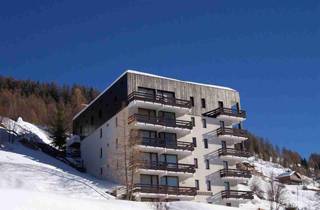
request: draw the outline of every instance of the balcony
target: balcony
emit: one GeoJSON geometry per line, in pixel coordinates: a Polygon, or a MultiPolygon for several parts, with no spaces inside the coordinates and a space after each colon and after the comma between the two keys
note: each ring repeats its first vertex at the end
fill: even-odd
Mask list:
{"type": "Polygon", "coordinates": [[[128,104],[129,108],[136,108],[138,107],[147,109],[151,109],[159,111],[165,111],[174,112],[180,115],[190,112],[191,106],[191,101],[189,100],[178,99],[173,97],[167,97],[160,95],[152,94],[138,91],[134,91],[128,95],[128,104]]]}
{"type": "Polygon", "coordinates": [[[193,128],[192,123],[191,121],[180,120],[174,119],[167,119],[159,117],[156,117],[138,114],[134,114],[128,117],[128,124],[133,124],[136,129],[154,130],[160,132],[166,132],[175,133],[180,136],[186,135],[186,134],[190,133],[192,128],[193,128]]]}
{"type": "Polygon", "coordinates": [[[223,121],[227,124],[237,124],[245,120],[246,118],[246,111],[242,110],[231,109],[229,108],[219,107],[219,108],[212,110],[203,114],[202,115],[206,117],[215,118],[219,120],[219,121],[223,121]]]}
{"type": "Polygon", "coordinates": [[[171,176],[169,175],[175,176],[179,176],[179,175],[183,178],[189,177],[193,175],[194,172],[195,174],[195,165],[190,164],[172,163],[162,162],[152,161],[154,162],[146,161],[139,161],[135,164],[138,169],[137,169],[140,173],[156,175],[163,176],[171,176]]]}
{"type": "Polygon", "coordinates": [[[189,142],[178,141],[174,142],[170,142],[160,138],[156,138],[138,137],[138,139],[137,140],[133,139],[133,142],[135,142],[135,146],[139,148],[141,151],[150,152],[166,153],[169,152],[175,154],[187,155],[191,154],[194,149],[194,147],[193,143],[189,142]]]}
{"type": "Polygon", "coordinates": [[[244,179],[248,179],[252,177],[252,176],[251,172],[247,170],[231,169],[222,169],[219,171],[221,179],[236,180],[240,179],[240,180],[244,179]]]}
{"type": "Polygon", "coordinates": [[[193,199],[194,197],[197,193],[197,191],[195,187],[185,187],[177,186],[157,185],[139,184],[135,184],[133,190],[134,194],[135,194],[139,197],[161,198],[167,198],[188,199],[193,199]]]}
{"type": "Polygon", "coordinates": [[[222,199],[235,200],[252,200],[254,198],[253,193],[252,191],[247,191],[231,190],[225,190],[221,192],[221,197],[222,199]]]}
{"type": "Polygon", "coordinates": [[[217,129],[217,137],[221,140],[227,141],[231,141],[234,143],[239,143],[248,139],[248,133],[247,131],[242,129],[232,128],[221,127],[217,129]]]}
{"type": "Polygon", "coordinates": [[[218,154],[221,159],[228,160],[243,160],[253,156],[251,153],[246,151],[234,149],[232,148],[221,148],[218,150],[218,154]]]}

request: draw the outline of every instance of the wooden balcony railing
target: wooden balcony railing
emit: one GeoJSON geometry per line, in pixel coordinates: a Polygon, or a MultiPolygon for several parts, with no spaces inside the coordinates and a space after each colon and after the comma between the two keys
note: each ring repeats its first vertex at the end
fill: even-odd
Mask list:
{"type": "Polygon", "coordinates": [[[175,106],[185,108],[191,108],[191,101],[189,100],[178,99],[173,97],[167,97],[160,95],[152,94],[138,91],[134,91],[128,95],[128,103],[129,103],[134,100],[149,101],[147,102],[162,103],[160,104],[175,106]]]}
{"type": "Polygon", "coordinates": [[[247,158],[253,156],[250,152],[247,151],[239,150],[231,148],[220,148],[218,151],[218,155],[221,156],[232,156],[243,157],[247,158]]]}
{"type": "Polygon", "coordinates": [[[226,177],[232,177],[247,178],[251,178],[252,176],[251,172],[248,170],[231,169],[222,169],[218,172],[220,172],[220,176],[221,178],[226,177]]]}
{"type": "Polygon", "coordinates": [[[225,190],[221,192],[221,198],[224,199],[245,199],[252,200],[254,198],[253,193],[252,191],[247,191],[231,190],[225,190]]]}
{"type": "Polygon", "coordinates": [[[191,164],[174,163],[170,163],[157,161],[138,161],[135,163],[138,168],[156,170],[161,170],[175,172],[191,173],[195,173],[195,165],[191,164]]]}
{"type": "Polygon", "coordinates": [[[209,111],[201,115],[203,115],[203,116],[215,118],[219,116],[220,115],[224,115],[236,117],[242,118],[246,118],[246,111],[242,110],[238,110],[229,108],[219,107],[219,108],[209,111]]]}
{"type": "Polygon", "coordinates": [[[247,138],[249,137],[248,135],[248,131],[243,129],[233,128],[232,128],[221,127],[217,129],[217,136],[225,135],[229,135],[239,137],[243,137],[247,138]]]}
{"type": "Polygon", "coordinates": [[[176,195],[195,196],[197,193],[197,191],[195,187],[186,187],[176,186],[158,185],[139,184],[135,184],[133,190],[133,192],[148,193],[163,194],[176,195]]]}
{"type": "Polygon", "coordinates": [[[168,127],[174,127],[186,129],[190,129],[191,130],[193,126],[191,121],[180,120],[174,119],[168,119],[160,117],[156,117],[138,114],[134,114],[128,117],[128,124],[129,124],[135,121],[140,122],[158,125],[160,125],[168,127]]]}
{"type": "Polygon", "coordinates": [[[157,138],[138,137],[136,143],[147,146],[158,147],[174,149],[183,150],[193,151],[194,149],[194,147],[193,143],[189,142],[177,141],[173,142],[165,139],[157,138]]]}

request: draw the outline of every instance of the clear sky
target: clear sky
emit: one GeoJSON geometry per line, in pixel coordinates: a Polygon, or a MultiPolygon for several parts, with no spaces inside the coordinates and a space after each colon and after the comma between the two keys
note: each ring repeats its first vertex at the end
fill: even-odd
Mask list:
{"type": "Polygon", "coordinates": [[[91,1],[71,0],[41,1],[10,0],[1,2],[0,11],[0,74],[20,78],[71,84],[76,83],[92,86],[102,90],[126,69],[134,69],[185,80],[228,86],[240,91],[242,106],[249,114],[244,126],[258,135],[268,138],[275,144],[299,151],[302,155],[307,156],[312,152],[320,152],[320,0],[266,0],[262,1],[252,0],[225,0],[193,1],[184,0],[168,1],[91,1]]]}

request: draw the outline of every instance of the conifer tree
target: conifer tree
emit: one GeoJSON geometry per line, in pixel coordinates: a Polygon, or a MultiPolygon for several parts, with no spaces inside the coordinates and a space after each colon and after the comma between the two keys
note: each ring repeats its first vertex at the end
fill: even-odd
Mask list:
{"type": "Polygon", "coordinates": [[[51,123],[51,131],[52,135],[51,137],[53,140],[52,144],[62,150],[64,150],[65,149],[67,134],[66,135],[67,129],[67,123],[63,106],[62,105],[58,105],[57,109],[53,118],[53,120],[51,123]]]}

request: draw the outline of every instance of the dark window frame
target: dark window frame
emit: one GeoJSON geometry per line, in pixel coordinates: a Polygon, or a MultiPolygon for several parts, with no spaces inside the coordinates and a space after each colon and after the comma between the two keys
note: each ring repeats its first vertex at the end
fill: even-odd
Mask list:
{"type": "Polygon", "coordinates": [[[196,190],[200,190],[199,180],[196,179],[195,182],[195,186],[196,190]]]}
{"type": "Polygon", "coordinates": [[[205,98],[201,98],[201,106],[202,108],[206,108],[206,102],[205,98]]]}
{"type": "Polygon", "coordinates": [[[198,168],[198,159],[196,158],[194,158],[194,164],[195,168],[198,168]]]}
{"type": "Polygon", "coordinates": [[[192,137],[193,146],[196,147],[197,147],[197,141],[196,137],[192,137]]]}
{"type": "Polygon", "coordinates": [[[204,143],[204,148],[207,149],[208,149],[208,139],[203,139],[204,143]]]}
{"type": "Polygon", "coordinates": [[[190,100],[191,106],[194,107],[194,97],[192,96],[191,95],[190,100]]]}

